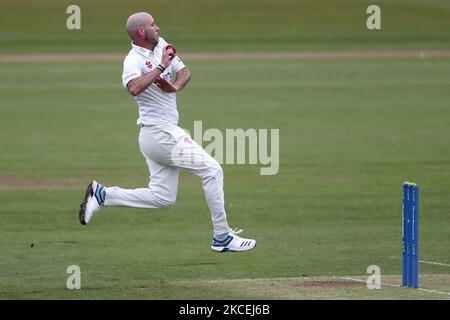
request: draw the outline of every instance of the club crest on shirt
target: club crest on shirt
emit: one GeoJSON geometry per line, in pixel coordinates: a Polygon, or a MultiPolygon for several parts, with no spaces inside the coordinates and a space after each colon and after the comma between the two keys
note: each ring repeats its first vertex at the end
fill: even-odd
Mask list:
{"type": "Polygon", "coordinates": [[[152,63],[150,61],[146,61],[145,64],[150,71],[153,67],[152,63]]]}

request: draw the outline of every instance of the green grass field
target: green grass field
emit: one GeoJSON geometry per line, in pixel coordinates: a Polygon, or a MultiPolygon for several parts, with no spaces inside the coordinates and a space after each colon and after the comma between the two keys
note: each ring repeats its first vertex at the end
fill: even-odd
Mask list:
{"type": "MultiPolygon", "coordinates": [[[[11,181],[2,185],[0,210],[3,220],[0,236],[1,298],[277,298],[258,291],[225,289],[220,286],[206,286],[202,283],[211,279],[268,278],[364,275],[369,264],[380,265],[382,275],[401,275],[401,182],[412,179],[421,186],[420,254],[423,260],[448,262],[449,178],[450,157],[446,143],[450,137],[449,111],[447,105],[450,80],[450,61],[446,59],[398,60],[247,62],[243,64],[188,62],[194,75],[191,83],[179,96],[182,126],[191,129],[194,120],[204,120],[204,128],[280,128],[280,172],[274,176],[259,176],[259,166],[225,165],[225,193],[230,224],[244,227],[247,235],[257,237],[258,248],[247,254],[215,254],[210,251],[211,223],[200,183],[194,176],[182,175],[177,206],[166,210],[149,210],[106,208],[85,228],[78,223],[77,210],[87,183],[92,177],[108,185],[139,187],[147,184],[147,168],[137,148],[136,108],[131,97],[120,88],[119,63],[2,64],[5,77],[1,84],[2,107],[1,164],[2,179],[11,181]],[[84,290],[73,292],[65,288],[67,265],[80,265],[84,290]],[[265,75],[271,69],[271,78],[265,75]]],[[[385,289],[385,295],[365,289],[365,298],[442,298],[429,293],[385,289]]],[[[448,292],[448,267],[421,265],[422,275],[444,274],[448,292]]]]}
{"type": "MultiPolygon", "coordinates": [[[[32,62],[0,62],[0,218],[0,299],[450,299],[449,235],[450,215],[450,155],[448,145],[450,137],[450,58],[443,58],[339,60],[185,61],[192,73],[192,81],[177,95],[181,126],[193,132],[194,120],[203,120],[203,128],[272,128],[280,130],[280,170],[276,176],[260,176],[260,165],[224,165],[226,208],[230,225],[244,228],[243,236],[254,237],[259,244],[255,250],[242,254],[214,254],[210,249],[212,226],[199,179],[182,173],[176,205],[170,209],[152,210],[105,208],[86,226],[79,225],[78,210],[87,183],[94,178],[108,186],[143,187],[148,184],[148,169],[137,145],[137,107],[131,96],[121,88],[122,61],[32,62]],[[401,216],[402,182],[414,181],[421,187],[420,220],[420,260],[444,264],[420,263],[420,286],[435,292],[398,288],[401,277],[401,216]],[[381,267],[382,290],[368,290],[364,284],[344,278],[366,279],[369,264],[381,267]],[[82,290],[67,290],[67,266],[76,264],[81,268],[82,290]]],[[[181,54],[185,51],[251,51],[377,49],[449,49],[448,1],[390,1],[393,10],[383,13],[383,32],[372,34],[364,28],[366,1],[345,1],[342,9],[326,9],[307,0],[303,12],[295,1],[278,1],[276,19],[265,25],[275,5],[268,1],[255,10],[255,0],[241,6],[243,18],[228,25],[238,1],[196,1],[205,15],[177,1],[154,1],[161,23],[181,54]],[[167,2],[174,5],[171,19],[167,2]],[[273,42],[266,42],[262,29],[273,42]],[[309,13],[321,13],[317,19],[309,13]],[[410,14],[418,24],[412,25],[410,14]]],[[[86,11],[86,34],[60,30],[53,32],[54,25],[65,24],[65,3],[55,6],[44,0],[37,9],[42,10],[36,29],[28,19],[18,23],[19,3],[3,0],[0,12],[0,53],[87,52],[126,52],[129,44],[119,23],[143,2],[109,1],[109,8],[96,23],[89,23],[90,14],[103,12],[100,4],[86,11]],[[112,33],[104,38],[99,35],[110,27],[112,33]]],[[[34,12],[31,4],[25,15],[34,12]]]]}
{"type": "Polygon", "coordinates": [[[384,50],[401,49],[450,49],[450,3],[445,0],[381,0],[377,1],[363,0],[226,0],[151,0],[134,0],[130,1],[114,0],[77,0],[81,13],[81,30],[66,30],[67,7],[75,2],[68,0],[42,0],[38,2],[30,0],[19,1],[3,0],[0,4],[0,52],[62,52],[125,51],[129,42],[124,28],[127,17],[135,11],[151,11],[161,29],[161,35],[177,45],[177,49],[184,51],[250,51],[317,50],[380,49],[384,50]],[[371,4],[380,5],[382,31],[371,31],[366,28],[367,8],[371,4]]]}

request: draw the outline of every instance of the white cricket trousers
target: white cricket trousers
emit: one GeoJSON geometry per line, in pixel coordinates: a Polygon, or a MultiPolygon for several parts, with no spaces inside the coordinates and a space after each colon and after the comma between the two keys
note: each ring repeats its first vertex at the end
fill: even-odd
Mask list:
{"type": "Polygon", "coordinates": [[[124,189],[116,186],[106,188],[105,206],[117,206],[139,208],[168,208],[176,202],[179,177],[179,168],[186,169],[189,173],[199,176],[201,180],[209,209],[211,213],[212,221],[215,235],[228,233],[229,229],[224,204],[223,179],[223,171],[219,163],[213,158],[182,129],[175,125],[168,126],[141,126],[139,140],[140,149],[148,165],[150,173],[150,180],[148,188],[124,189]]]}

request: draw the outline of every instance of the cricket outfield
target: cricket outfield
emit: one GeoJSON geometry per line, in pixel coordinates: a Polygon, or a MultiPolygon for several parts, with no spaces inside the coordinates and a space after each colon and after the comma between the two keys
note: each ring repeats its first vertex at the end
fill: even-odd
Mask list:
{"type": "MultiPolygon", "coordinates": [[[[166,28],[183,59],[183,46],[189,54],[184,60],[192,72],[192,80],[178,96],[180,126],[194,132],[194,121],[202,121],[204,128],[231,129],[279,129],[279,172],[271,176],[260,175],[260,165],[224,164],[226,209],[231,226],[244,228],[244,235],[255,238],[259,244],[252,252],[219,254],[210,251],[212,227],[200,180],[182,173],[177,202],[171,209],[153,210],[105,208],[86,226],[79,225],[77,213],[87,183],[94,178],[108,186],[143,187],[148,183],[148,170],[137,145],[137,108],[131,96],[121,88],[121,53],[125,54],[129,43],[125,36],[119,33],[123,3],[114,0],[98,24],[77,35],[80,44],[69,39],[67,29],[47,36],[44,31],[53,26],[51,19],[28,35],[29,42],[2,45],[23,32],[24,25],[1,30],[1,53],[21,58],[16,54],[114,54],[112,59],[13,60],[0,57],[0,151],[0,216],[4,222],[0,227],[0,299],[450,299],[449,215],[450,157],[448,146],[450,135],[450,59],[446,56],[395,56],[307,58],[275,56],[265,59],[251,59],[241,52],[279,52],[280,47],[291,52],[386,51],[448,51],[448,24],[441,16],[450,9],[446,1],[408,2],[423,25],[414,37],[405,35],[402,22],[406,1],[398,1],[384,14],[394,27],[374,36],[360,26],[343,37],[341,30],[351,30],[361,4],[354,1],[345,2],[350,10],[348,21],[344,12],[334,11],[336,41],[329,43],[319,36],[332,27],[300,14],[311,34],[294,32],[289,26],[296,21],[294,1],[285,1],[284,16],[276,16],[277,33],[286,30],[286,39],[278,39],[280,46],[245,41],[257,31],[241,19],[235,26],[244,30],[240,36],[227,37],[226,10],[217,18],[216,28],[193,34],[186,31],[201,29],[198,22],[180,17],[181,32],[162,15],[161,31],[166,28]],[[401,288],[401,188],[403,181],[413,181],[421,187],[419,243],[419,290],[401,288]],[[67,290],[67,269],[72,264],[81,269],[81,290],[67,290]],[[367,289],[368,266],[377,265],[381,272],[381,289],[367,289]],[[106,19],[118,19],[111,27],[117,34],[101,42],[95,32],[107,28],[106,19]],[[208,52],[224,54],[221,58],[208,59],[208,52]],[[207,41],[216,33],[223,36],[215,42],[207,41]],[[183,41],[181,30],[189,34],[183,41]],[[66,44],[59,47],[58,38],[66,44]]],[[[264,19],[273,8],[269,1],[254,14],[264,19]]],[[[210,6],[198,0],[213,16],[221,0],[210,6]]],[[[324,12],[309,1],[304,2],[308,12],[324,12]]],[[[155,17],[168,4],[156,1],[155,17]]],[[[86,24],[99,6],[86,11],[86,24]]],[[[47,6],[54,17],[60,7],[47,6]]],[[[9,5],[12,13],[17,4],[7,1],[2,6],[9,5]]],[[[230,1],[229,11],[238,3],[230,1]]],[[[203,25],[216,25],[207,19],[203,25]]]]}

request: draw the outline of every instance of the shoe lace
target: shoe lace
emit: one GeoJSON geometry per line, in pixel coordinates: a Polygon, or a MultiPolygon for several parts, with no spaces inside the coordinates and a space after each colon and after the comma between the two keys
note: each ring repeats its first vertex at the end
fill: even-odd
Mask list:
{"type": "Polygon", "coordinates": [[[230,229],[232,228],[228,229],[231,231],[229,232],[236,235],[239,234],[243,231],[243,229],[239,229],[237,227],[234,229],[230,229]]]}

